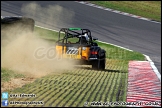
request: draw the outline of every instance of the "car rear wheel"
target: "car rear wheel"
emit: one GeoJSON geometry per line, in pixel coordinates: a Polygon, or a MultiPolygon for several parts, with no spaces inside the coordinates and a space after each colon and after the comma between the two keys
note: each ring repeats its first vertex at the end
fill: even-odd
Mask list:
{"type": "Polygon", "coordinates": [[[105,61],[106,63],[105,59],[103,60],[96,60],[92,62],[92,69],[99,70],[104,70],[105,68],[105,61]]]}
{"type": "Polygon", "coordinates": [[[92,69],[95,69],[96,70],[98,66],[98,61],[96,60],[94,61],[92,61],[92,69]]]}

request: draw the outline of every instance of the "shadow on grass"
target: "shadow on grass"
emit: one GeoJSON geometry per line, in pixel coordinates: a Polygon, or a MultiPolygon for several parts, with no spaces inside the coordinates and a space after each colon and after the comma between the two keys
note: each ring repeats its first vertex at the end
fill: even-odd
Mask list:
{"type": "Polygon", "coordinates": [[[109,69],[101,70],[93,69],[90,67],[84,67],[78,66],[74,66],[74,68],[81,69],[90,70],[94,70],[95,72],[99,71],[106,72],[115,72],[122,73],[126,73],[126,71],[124,70],[113,70],[109,69]]]}

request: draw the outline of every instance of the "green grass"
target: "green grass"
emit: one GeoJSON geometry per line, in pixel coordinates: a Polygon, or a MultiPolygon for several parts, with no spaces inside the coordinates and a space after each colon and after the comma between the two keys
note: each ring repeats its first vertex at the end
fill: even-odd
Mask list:
{"type": "MultiPolygon", "coordinates": [[[[48,41],[54,43],[57,41],[58,41],[58,37],[59,33],[57,32],[56,32],[49,30],[38,27],[35,26],[34,30],[34,34],[35,32],[36,36],[40,36],[39,37],[48,41]]],[[[60,38],[61,38],[65,35],[61,34],[60,38]]]]}
{"type": "Polygon", "coordinates": [[[117,10],[124,12],[125,12],[136,15],[152,19],[152,20],[156,20],[161,22],[161,1],[88,1],[90,2],[98,5],[101,6],[117,10]]]}
{"type": "Polygon", "coordinates": [[[59,33],[58,32],[54,32],[50,30],[43,29],[35,26],[34,31],[37,35],[38,36],[44,39],[48,39],[54,41],[58,40],[58,35],[59,33]]]}
{"type": "MultiPolygon", "coordinates": [[[[15,89],[11,91],[9,91],[9,94],[17,93],[18,94],[22,93],[31,94],[31,93],[36,95],[36,97],[32,98],[9,98],[9,101],[13,100],[16,101],[43,101],[45,107],[49,106],[54,107],[58,106],[61,107],[82,107],[86,101],[91,102],[96,101],[103,102],[112,101],[110,102],[121,101],[126,101],[126,87],[127,83],[125,78],[127,77],[127,70],[125,70],[122,64],[123,64],[124,60],[115,60],[117,61],[107,59],[106,71],[98,71],[89,69],[85,69],[82,65],[80,69],[76,67],[74,70],[70,70],[67,72],[63,73],[60,75],[51,74],[50,76],[46,76],[42,78],[37,79],[36,81],[30,84],[28,84],[20,88],[15,89]],[[113,65],[109,63],[111,63],[115,64],[118,63],[118,65],[113,65]]],[[[13,107],[17,105],[8,105],[13,107]]]]}
{"type": "Polygon", "coordinates": [[[6,82],[10,81],[11,78],[24,78],[25,76],[26,75],[15,73],[14,71],[4,68],[1,67],[1,82],[6,82]]]}
{"type": "Polygon", "coordinates": [[[135,60],[144,61],[145,59],[144,55],[136,51],[132,51],[134,52],[126,50],[112,45],[103,43],[97,41],[98,45],[99,46],[104,49],[106,50],[106,57],[110,59],[125,60],[130,61],[131,60],[135,60]]]}

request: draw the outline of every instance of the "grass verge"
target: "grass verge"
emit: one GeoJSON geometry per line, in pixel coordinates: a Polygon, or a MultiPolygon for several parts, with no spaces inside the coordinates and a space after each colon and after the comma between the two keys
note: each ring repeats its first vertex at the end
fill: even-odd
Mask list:
{"type": "Polygon", "coordinates": [[[97,5],[109,8],[120,11],[125,12],[136,15],[141,16],[147,18],[149,18],[153,20],[160,21],[161,23],[161,1],[88,1],[94,4],[98,4],[97,5]]]}
{"type": "MultiPolygon", "coordinates": [[[[85,103],[85,102],[89,102],[88,106],[97,106],[99,105],[93,103],[94,101],[103,102],[105,102],[126,101],[125,96],[126,98],[126,91],[125,89],[127,84],[126,80],[127,74],[127,70],[125,70],[122,64],[126,61],[120,60],[112,60],[108,59],[106,65],[106,70],[102,71],[91,70],[91,67],[78,66],[73,70],[71,70],[60,75],[52,75],[37,79],[36,81],[32,83],[8,92],[10,93],[8,94],[19,94],[23,93],[30,94],[34,94],[37,96],[33,98],[9,98],[9,101],[43,101],[45,105],[38,105],[37,106],[48,107],[46,106],[55,107],[83,107],[85,103]],[[120,65],[115,65],[118,64],[120,65]]],[[[11,107],[15,107],[18,105],[8,105],[11,107]]],[[[27,105],[30,106],[36,106],[36,105],[27,105]]],[[[25,105],[21,105],[19,106],[23,106],[25,105]]]]}
{"type": "Polygon", "coordinates": [[[24,78],[25,76],[26,75],[16,73],[13,71],[5,68],[1,68],[1,82],[6,82],[10,81],[11,78],[24,78]]]}
{"type": "Polygon", "coordinates": [[[109,59],[113,59],[124,60],[128,61],[135,60],[141,61],[145,60],[145,59],[144,55],[136,51],[129,51],[115,46],[108,44],[102,43],[97,41],[98,45],[102,48],[106,50],[106,57],[109,59]]]}

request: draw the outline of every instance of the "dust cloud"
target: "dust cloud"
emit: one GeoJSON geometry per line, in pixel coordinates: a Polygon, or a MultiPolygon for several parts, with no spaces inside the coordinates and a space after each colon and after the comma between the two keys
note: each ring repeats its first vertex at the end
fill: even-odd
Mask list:
{"type": "MultiPolygon", "coordinates": [[[[8,38],[2,39],[1,50],[1,67],[10,69],[20,73],[31,75],[36,77],[40,77],[48,74],[52,72],[60,72],[59,70],[67,69],[71,69],[73,68],[73,64],[71,60],[66,61],[62,59],[58,59],[55,50],[55,46],[47,41],[40,38],[39,37],[37,33],[32,33],[26,32],[19,34],[13,36],[13,35],[6,31],[8,35],[4,35],[11,38],[8,38]],[[12,38],[15,37],[12,41],[11,37],[12,35],[12,38]]],[[[3,33],[5,32],[4,30],[3,33]]]]}
{"type": "Polygon", "coordinates": [[[34,19],[37,20],[36,25],[39,21],[39,23],[42,23],[46,25],[50,25],[54,26],[58,25],[57,26],[62,28],[65,27],[69,26],[68,25],[67,23],[71,23],[73,20],[73,18],[75,14],[74,12],[70,10],[59,5],[50,5],[44,6],[44,7],[39,4],[35,2],[30,2],[32,3],[25,4],[22,6],[21,11],[23,14],[23,15],[34,19]],[[62,25],[63,27],[60,26],[62,25]]]}
{"type": "MultiPolygon", "coordinates": [[[[16,72],[28,75],[30,75],[33,77],[41,77],[51,73],[59,73],[63,71],[61,70],[68,69],[73,69],[73,64],[75,64],[71,61],[66,61],[62,59],[57,59],[57,54],[56,56],[54,44],[52,44],[45,40],[41,39],[39,35],[35,32],[29,32],[13,33],[12,31],[18,30],[22,27],[19,25],[15,25],[17,26],[11,27],[8,29],[3,29],[3,31],[1,27],[1,37],[3,37],[1,40],[1,67],[10,69],[15,71],[16,72]]],[[[65,22],[65,17],[67,14],[66,20],[70,21],[74,14],[70,12],[62,7],[58,5],[53,6],[49,5],[48,7],[42,7],[39,5],[33,2],[34,3],[25,4],[21,10],[24,13],[31,18],[37,18],[46,24],[52,21],[54,25],[59,23],[61,20],[65,22]],[[63,16],[63,17],[60,16],[64,15],[63,16]],[[49,17],[44,17],[47,16],[49,17]]]]}

